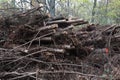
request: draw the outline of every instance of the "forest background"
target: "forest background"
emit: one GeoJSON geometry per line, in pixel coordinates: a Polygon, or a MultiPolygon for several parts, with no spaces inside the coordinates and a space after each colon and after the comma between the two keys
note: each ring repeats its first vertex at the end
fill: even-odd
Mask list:
{"type": "Polygon", "coordinates": [[[89,21],[91,23],[97,23],[105,25],[108,24],[119,24],[120,18],[120,0],[0,0],[0,15],[5,16],[12,15],[14,12],[19,11],[23,11],[23,12],[34,7],[38,7],[40,6],[44,7],[42,8],[45,13],[51,13],[49,14],[53,17],[58,16],[64,15],[62,16],[69,17],[75,17],[83,19],[89,21]]]}

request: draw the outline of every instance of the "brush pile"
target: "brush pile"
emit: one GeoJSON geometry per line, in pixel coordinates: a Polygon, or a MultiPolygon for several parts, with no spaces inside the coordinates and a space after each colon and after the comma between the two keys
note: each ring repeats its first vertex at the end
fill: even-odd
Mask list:
{"type": "Polygon", "coordinates": [[[119,80],[120,78],[120,26],[118,25],[110,25],[102,26],[98,24],[90,24],[86,21],[79,19],[73,18],[75,19],[71,19],[60,16],[61,17],[51,17],[47,14],[45,14],[41,12],[39,12],[39,8],[35,8],[23,13],[16,13],[8,17],[1,17],[0,22],[0,75],[0,79],[3,80],[104,80],[102,79],[109,80],[119,80]],[[79,25],[84,25],[84,27],[79,27],[79,28],[76,26],[81,26],[79,25]],[[77,30],[75,29],[77,27],[77,30]]]}

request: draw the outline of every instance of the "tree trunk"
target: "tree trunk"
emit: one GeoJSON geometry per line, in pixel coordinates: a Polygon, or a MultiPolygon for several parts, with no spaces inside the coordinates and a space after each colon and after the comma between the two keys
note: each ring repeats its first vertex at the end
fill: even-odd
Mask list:
{"type": "Polygon", "coordinates": [[[67,0],[67,14],[69,18],[70,8],[70,0],[67,0]]]}
{"type": "Polygon", "coordinates": [[[53,16],[51,17],[55,16],[55,0],[48,0],[49,11],[51,16],[53,16]]]}
{"type": "Polygon", "coordinates": [[[108,11],[108,6],[109,0],[106,0],[106,12],[105,10],[106,14],[105,16],[106,20],[106,23],[108,23],[108,19],[107,15],[108,11]]]}
{"type": "Polygon", "coordinates": [[[93,8],[92,13],[92,17],[91,22],[94,22],[95,10],[95,9],[97,5],[97,0],[94,0],[93,8]]]}
{"type": "Polygon", "coordinates": [[[17,1],[13,0],[11,2],[14,8],[16,7],[15,2],[17,1]]]}

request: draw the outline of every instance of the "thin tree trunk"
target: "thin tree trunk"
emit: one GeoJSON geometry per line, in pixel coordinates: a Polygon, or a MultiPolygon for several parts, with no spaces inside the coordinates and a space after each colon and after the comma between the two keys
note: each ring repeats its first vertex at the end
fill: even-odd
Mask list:
{"type": "Polygon", "coordinates": [[[20,0],[22,9],[23,12],[23,2],[24,1],[20,0]]]}
{"type": "Polygon", "coordinates": [[[14,8],[16,7],[15,2],[15,0],[13,0],[11,1],[14,8]]]}
{"type": "Polygon", "coordinates": [[[93,8],[92,13],[92,17],[91,22],[94,22],[95,10],[95,9],[97,5],[97,0],[94,0],[93,8]]]}
{"type": "Polygon", "coordinates": [[[108,11],[108,6],[109,0],[106,0],[106,13],[105,17],[106,19],[106,23],[108,23],[108,19],[107,15],[108,11]]]}
{"type": "Polygon", "coordinates": [[[67,14],[69,17],[70,9],[70,0],[67,0],[67,8],[68,12],[67,10],[67,14]]]}
{"type": "Polygon", "coordinates": [[[49,11],[52,17],[55,16],[55,0],[48,0],[49,7],[49,11]]]}
{"type": "MultiPolygon", "coordinates": [[[[45,6],[46,6],[46,0],[43,0],[44,7],[45,6]]],[[[45,7],[44,8],[45,14],[47,11],[47,7],[45,7]]]]}

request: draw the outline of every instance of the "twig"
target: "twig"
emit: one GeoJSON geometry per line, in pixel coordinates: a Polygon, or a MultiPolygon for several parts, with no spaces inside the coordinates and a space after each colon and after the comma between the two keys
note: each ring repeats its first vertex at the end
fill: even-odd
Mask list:
{"type": "MultiPolygon", "coordinates": [[[[33,40],[38,40],[44,37],[55,33],[53,32],[46,34],[36,38],[33,40]]],[[[26,45],[33,41],[32,39],[31,41],[29,41],[23,44],[18,46],[13,49],[10,50],[12,51],[18,48],[26,45]]]]}
{"type": "Polygon", "coordinates": [[[38,51],[27,55],[17,59],[5,65],[6,66],[7,66],[15,62],[25,58],[33,55],[36,54],[47,51],[46,49],[44,50],[38,51]]]}

